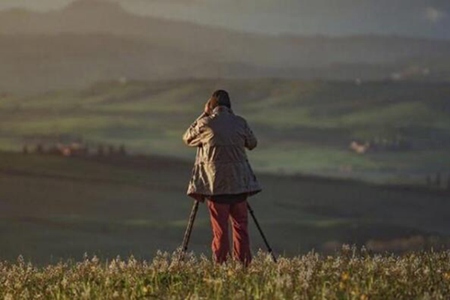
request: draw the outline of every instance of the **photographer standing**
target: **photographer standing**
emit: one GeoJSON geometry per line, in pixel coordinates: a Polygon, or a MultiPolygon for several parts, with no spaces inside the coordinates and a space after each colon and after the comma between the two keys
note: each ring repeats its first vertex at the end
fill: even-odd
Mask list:
{"type": "Polygon", "coordinates": [[[206,104],[203,112],[200,116],[188,129],[182,138],[188,146],[197,147],[197,154],[192,177],[186,194],[201,202],[206,201],[209,210],[213,234],[212,251],[217,263],[224,263],[230,254],[230,245],[228,235],[228,220],[231,220],[233,235],[233,257],[247,266],[251,261],[251,257],[248,227],[247,197],[251,196],[261,191],[260,187],[248,161],[245,148],[252,151],[257,145],[257,141],[246,121],[241,117],[235,115],[231,109],[231,103],[228,93],[223,90],[216,90],[206,104]]]}

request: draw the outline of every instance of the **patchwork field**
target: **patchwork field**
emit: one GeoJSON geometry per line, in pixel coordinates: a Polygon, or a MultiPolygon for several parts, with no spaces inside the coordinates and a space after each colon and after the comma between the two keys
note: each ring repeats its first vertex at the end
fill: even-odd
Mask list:
{"type": "Polygon", "coordinates": [[[124,144],[129,152],[172,156],[191,160],[195,152],[184,147],[180,138],[186,128],[200,113],[211,92],[217,88],[224,88],[230,91],[235,112],[246,117],[259,139],[261,146],[250,156],[257,171],[284,174],[312,174],[346,178],[355,178],[378,182],[424,184],[426,176],[440,172],[447,176],[450,171],[450,85],[446,83],[390,82],[334,82],[278,80],[193,80],[150,82],[123,81],[99,83],[81,91],[72,90],[49,92],[45,94],[23,97],[5,94],[0,99],[0,149],[19,151],[25,144],[35,148],[37,143],[51,145],[57,142],[71,142],[78,139],[88,144],[93,152],[100,144],[117,146],[124,144]],[[360,155],[348,150],[352,141],[374,145],[379,150],[360,155]],[[407,146],[397,150],[396,145],[402,143],[407,146]]]}

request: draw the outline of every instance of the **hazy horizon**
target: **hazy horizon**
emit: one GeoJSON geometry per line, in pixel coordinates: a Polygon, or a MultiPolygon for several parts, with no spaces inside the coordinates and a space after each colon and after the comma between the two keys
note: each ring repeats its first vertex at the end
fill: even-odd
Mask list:
{"type": "MultiPolygon", "coordinates": [[[[299,2],[295,0],[283,0],[276,3],[266,0],[240,2],[235,0],[217,1],[192,0],[187,2],[178,0],[165,1],[157,0],[152,1],[144,0],[100,0],[108,2],[119,2],[122,7],[135,14],[144,15],[175,20],[186,21],[211,26],[222,27],[240,31],[267,34],[318,35],[340,36],[373,34],[382,35],[396,35],[414,37],[438,39],[450,39],[450,2],[441,0],[426,1],[412,0],[399,0],[394,3],[387,0],[378,1],[370,0],[359,1],[351,0],[341,0],[338,5],[330,0],[311,0],[299,2]]],[[[75,0],[42,0],[38,2],[34,0],[3,0],[0,4],[0,10],[15,8],[22,8],[40,11],[58,10],[63,8],[75,0]]]]}

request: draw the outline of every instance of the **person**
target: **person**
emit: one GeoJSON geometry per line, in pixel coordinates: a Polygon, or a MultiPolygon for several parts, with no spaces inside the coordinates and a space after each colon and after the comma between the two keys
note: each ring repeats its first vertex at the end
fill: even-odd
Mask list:
{"type": "Polygon", "coordinates": [[[218,263],[224,263],[230,255],[230,247],[228,229],[228,220],[231,220],[233,239],[233,257],[247,266],[251,261],[251,256],[248,226],[247,197],[254,195],[262,190],[250,165],[246,153],[246,149],[251,150],[257,146],[257,140],[245,119],[234,114],[231,108],[231,103],[229,95],[225,90],[216,90],[205,105],[204,111],[185,132],[182,140],[189,146],[198,148],[192,176],[188,187],[187,194],[198,201],[206,203],[209,211],[213,234],[212,249],[214,259],[218,263]]]}

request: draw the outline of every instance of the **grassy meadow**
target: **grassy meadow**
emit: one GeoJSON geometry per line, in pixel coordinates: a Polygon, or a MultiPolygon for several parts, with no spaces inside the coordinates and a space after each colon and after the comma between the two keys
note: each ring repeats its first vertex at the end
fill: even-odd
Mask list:
{"type": "Polygon", "coordinates": [[[424,183],[426,176],[440,172],[448,173],[450,169],[450,113],[448,97],[450,93],[450,85],[446,83],[384,82],[339,82],[267,80],[189,80],[150,82],[125,81],[99,83],[83,90],[56,91],[32,96],[3,95],[0,99],[0,148],[6,150],[19,150],[26,144],[32,146],[39,142],[50,144],[63,140],[70,141],[80,137],[94,149],[101,143],[115,145],[124,144],[130,152],[172,156],[192,160],[194,153],[183,146],[180,138],[187,126],[200,114],[206,100],[215,88],[224,88],[230,91],[235,112],[246,117],[259,139],[260,147],[250,155],[256,170],[264,172],[295,174],[299,173],[362,179],[380,182],[394,182],[424,183]],[[349,145],[353,140],[368,141],[381,141],[404,140],[411,144],[411,149],[403,151],[382,151],[360,155],[349,151],[349,145]]]}
{"type": "Polygon", "coordinates": [[[281,257],[276,265],[265,254],[259,253],[250,266],[245,268],[238,264],[231,262],[221,266],[213,264],[207,257],[190,255],[184,261],[180,261],[177,254],[159,253],[150,261],[139,261],[132,257],[126,259],[116,258],[106,261],[100,260],[96,257],[86,257],[78,262],[70,261],[49,265],[44,268],[27,263],[20,257],[16,263],[0,262],[0,297],[7,299],[38,299],[42,298],[61,299],[251,299],[356,299],[360,300],[381,299],[448,299],[450,295],[450,252],[420,252],[400,256],[388,255],[372,255],[364,249],[360,251],[346,246],[333,256],[322,256],[312,252],[306,255],[289,258],[281,257]]]}

